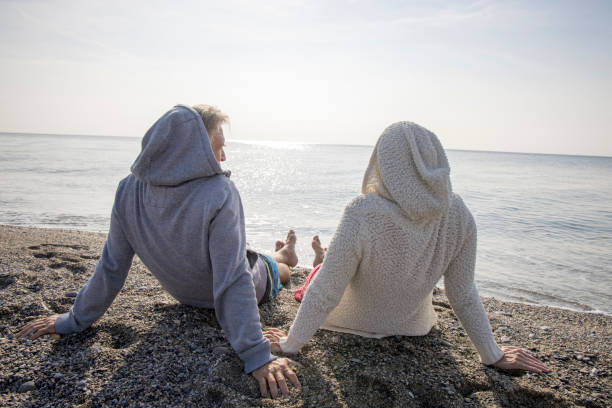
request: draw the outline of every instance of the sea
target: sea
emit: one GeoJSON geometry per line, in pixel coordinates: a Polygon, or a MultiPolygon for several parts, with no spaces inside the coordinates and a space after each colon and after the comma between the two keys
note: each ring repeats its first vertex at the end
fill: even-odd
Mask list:
{"type": "MultiPolygon", "coordinates": [[[[478,228],[478,255],[475,275],[480,294],[510,301],[552,306],[587,312],[612,314],[612,158],[577,156],[448,150],[453,190],[461,195],[475,217],[478,228]]],[[[284,238],[289,229],[297,230],[297,250],[301,265],[311,266],[313,259],[311,240],[316,233],[326,245],[333,235],[345,205],[360,192],[362,178],[373,146],[305,144],[278,142],[229,141],[226,149],[227,161],[221,166],[232,171],[232,178],[241,193],[246,219],[247,239],[253,248],[272,253],[275,240],[284,238]]],[[[117,182],[129,174],[129,168],[140,149],[140,138],[91,136],[25,134],[0,133],[0,224],[107,232],[117,182]]]]}

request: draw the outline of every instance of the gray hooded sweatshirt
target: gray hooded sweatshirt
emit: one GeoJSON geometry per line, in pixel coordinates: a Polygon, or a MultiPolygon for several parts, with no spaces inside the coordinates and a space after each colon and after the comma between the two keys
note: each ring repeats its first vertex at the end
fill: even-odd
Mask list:
{"type": "Polygon", "coordinates": [[[93,275],[79,293],[72,308],[57,319],[55,326],[57,333],[66,334],[82,331],[102,316],[124,284],[135,252],[170,294],[182,303],[202,308],[214,308],[218,320],[230,343],[244,363],[245,372],[249,373],[274,359],[268,340],[263,337],[253,276],[246,257],[245,222],[240,196],[234,184],[215,159],[203,121],[194,109],[179,105],[164,114],[145,135],[142,142],[142,150],[131,168],[132,173],[119,183],[112,212],[109,234],[101,257],[93,275]]]}

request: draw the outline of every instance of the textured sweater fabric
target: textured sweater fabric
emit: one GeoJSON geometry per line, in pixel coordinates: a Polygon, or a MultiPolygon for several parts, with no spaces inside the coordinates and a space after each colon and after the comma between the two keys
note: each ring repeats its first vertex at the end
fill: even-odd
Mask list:
{"type": "Polygon", "coordinates": [[[363,181],[363,193],[348,204],[330,245],[320,270],[309,286],[287,337],[279,342],[284,352],[295,353],[309,340],[320,327],[372,337],[396,335],[418,336],[427,334],[435,323],[436,315],[432,305],[433,288],[442,276],[449,301],[485,364],[490,364],[499,360],[504,354],[494,340],[489,322],[474,282],[476,246],[476,226],[471,213],[459,196],[452,193],[449,175],[450,170],[444,150],[434,134],[411,122],[401,122],[388,127],[378,140],[363,181]]]}
{"type": "Polygon", "coordinates": [[[131,169],[133,173],[119,183],[112,211],[110,228],[104,250],[93,275],[79,293],[72,308],[57,319],[55,326],[57,333],[68,334],[84,330],[103,315],[122,287],[135,253],[169,293],[182,303],[202,308],[214,308],[218,320],[230,343],[244,363],[245,372],[250,372],[275,359],[270,353],[269,341],[263,337],[255,287],[263,287],[253,280],[266,279],[265,275],[253,277],[246,256],[245,221],[240,196],[234,184],[215,159],[203,121],[194,109],[184,106],[176,106],[160,118],[145,135],[142,142],[142,150],[131,169]]]}

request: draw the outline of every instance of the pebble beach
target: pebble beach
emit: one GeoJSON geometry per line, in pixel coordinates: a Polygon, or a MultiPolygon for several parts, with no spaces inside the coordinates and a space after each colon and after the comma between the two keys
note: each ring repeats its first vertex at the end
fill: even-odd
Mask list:
{"type": "MultiPolygon", "coordinates": [[[[124,287],[105,315],[89,329],[72,336],[45,336],[36,340],[18,339],[14,336],[24,324],[35,318],[68,311],[78,291],[92,273],[105,241],[105,234],[80,231],[0,226],[0,406],[12,407],[189,406],[222,407],[612,407],[611,316],[482,298],[498,343],[524,347],[554,370],[547,374],[507,372],[482,365],[475,350],[453,312],[442,290],[436,290],[433,302],[439,319],[430,333],[422,337],[396,336],[378,340],[320,330],[294,359],[302,365],[295,369],[304,388],[300,391],[292,389],[288,398],[261,398],[255,380],[242,371],[242,364],[228,343],[212,311],[181,305],[165,292],[143,264],[136,257],[124,287]]],[[[288,330],[299,306],[292,294],[306,278],[309,269],[295,268],[290,286],[282,291],[278,298],[260,308],[262,326],[288,330]]]]}

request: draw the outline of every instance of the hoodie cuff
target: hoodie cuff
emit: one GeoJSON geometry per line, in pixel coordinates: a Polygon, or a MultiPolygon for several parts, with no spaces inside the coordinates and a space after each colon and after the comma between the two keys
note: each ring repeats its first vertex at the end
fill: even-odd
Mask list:
{"type": "Polygon", "coordinates": [[[501,359],[504,355],[504,352],[499,347],[494,340],[489,343],[481,345],[477,347],[480,357],[482,363],[486,365],[490,365],[495,363],[501,359]]]}
{"type": "Polygon", "coordinates": [[[56,333],[66,335],[74,333],[78,331],[76,323],[73,318],[71,311],[58,315],[60,316],[56,320],[54,325],[56,333]]]}
{"type": "Polygon", "coordinates": [[[269,342],[265,341],[267,342],[263,342],[257,347],[239,355],[240,359],[244,362],[244,371],[248,374],[255,370],[278,358],[270,353],[270,349],[269,342]]]}
{"type": "Polygon", "coordinates": [[[302,347],[305,343],[295,340],[293,337],[290,336],[286,337],[281,337],[279,340],[279,344],[281,349],[284,353],[291,354],[297,354],[302,347]]]}

